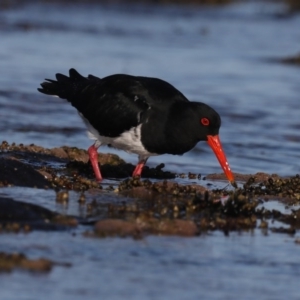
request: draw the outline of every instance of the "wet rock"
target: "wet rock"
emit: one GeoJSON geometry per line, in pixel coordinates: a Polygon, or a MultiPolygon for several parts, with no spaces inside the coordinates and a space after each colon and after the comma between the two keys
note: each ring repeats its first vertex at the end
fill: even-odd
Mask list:
{"type": "Polygon", "coordinates": [[[50,272],[54,264],[52,261],[42,258],[34,260],[28,259],[24,254],[20,253],[14,253],[10,254],[2,252],[0,252],[0,272],[10,272],[15,269],[21,269],[30,271],[35,272],[50,272]]]}
{"type": "Polygon", "coordinates": [[[128,221],[116,219],[108,219],[99,221],[95,224],[94,231],[97,236],[105,237],[106,236],[116,236],[125,237],[130,236],[135,238],[150,234],[159,235],[167,235],[190,236],[194,236],[199,233],[198,229],[196,225],[193,221],[179,220],[167,220],[169,219],[162,220],[158,220],[154,218],[139,218],[133,221],[128,221]]]}
{"type": "Polygon", "coordinates": [[[148,219],[138,219],[137,221],[140,226],[141,226],[142,230],[146,232],[151,234],[162,235],[173,235],[190,237],[191,236],[195,236],[199,234],[199,231],[195,223],[195,222],[188,220],[183,220],[179,219],[171,220],[167,219],[163,220],[159,220],[152,218],[148,219]]]}
{"type": "Polygon", "coordinates": [[[69,216],[57,214],[50,220],[53,224],[56,224],[60,226],[62,226],[62,228],[76,227],[78,224],[78,223],[77,219],[69,216]]]}
{"type": "MultiPolygon", "coordinates": [[[[131,176],[134,170],[135,166],[131,164],[122,162],[122,163],[111,162],[103,163],[102,164],[100,160],[101,168],[101,172],[104,178],[126,178],[131,176]]],[[[175,178],[175,174],[167,171],[163,171],[162,168],[150,168],[146,165],[143,170],[143,175],[142,173],[143,178],[147,178],[168,179],[175,178]]],[[[67,164],[67,168],[70,168],[76,170],[81,174],[94,178],[94,174],[90,163],[85,163],[78,161],[71,161],[67,164]]]]}
{"type": "MultiPolygon", "coordinates": [[[[163,171],[164,165],[160,164],[155,168],[144,168],[146,176],[166,179],[154,182],[146,178],[128,178],[120,182],[119,186],[102,186],[94,180],[94,175],[85,150],[67,147],[47,149],[34,145],[19,145],[2,142],[0,146],[0,163],[5,171],[5,166],[9,165],[8,172],[1,172],[0,176],[12,172],[0,181],[2,186],[16,184],[14,185],[45,187],[54,188],[57,194],[56,201],[67,205],[69,190],[82,191],[77,204],[85,208],[88,217],[106,219],[95,226],[95,233],[102,235],[132,236],[137,237],[149,234],[161,234],[191,236],[203,231],[212,230],[222,230],[226,234],[234,230],[252,230],[257,227],[270,232],[267,220],[275,220],[289,225],[296,230],[300,228],[300,211],[294,210],[289,214],[283,214],[278,211],[258,208],[258,204],[262,204],[269,199],[276,200],[284,203],[288,206],[295,206],[300,204],[300,175],[283,178],[275,174],[258,173],[254,174],[235,174],[235,179],[244,185],[234,190],[225,188],[219,189],[212,189],[213,185],[204,187],[198,184],[179,184],[166,178],[174,178],[175,174],[163,171]],[[110,202],[106,205],[97,202],[97,195],[103,194],[102,188],[107,193],[116,193],[117,201],[110,202]],[[93,199],[87,199],[83,193],[88,190],[93,192],[93,199]]],[[[0,214],[0,230],[13,232],[28,231],[32,228],[47,229],[64,228],[70,226],[76,226],[78,220],[30,207],[28,211],[24,203],[13,208],[14,202],[4,204],[2,211],[8,211],[9,215],[0,214]],[[22,214],[26,216],[23,221],[22,214]]],[[[100,166],[104,177],[130,177],[135,166],[122,162],[116,155],[107,155],[102,158],[102,163],[108,163],[100,166]]],[[[211,174],[206,177],[211,180],[227,180],[224,174],[211,174]]],[[[179,176],[196,181],[199,175],[188,173],[179,176]]]]}
{"type": "Polygon", "coordinates": [[[0,158],[0,182],[2,186],[11,185],[29,187],[46,188],[50,186],[50,182],[43,177],[42,175],[29,165],[28,165],[14,159],[0,158]]]}
{"type": "Polygon", "coordinates": [[[278,197],[276,198],[295,200],[300,200],[300,178],[298,174],[292,177],[286,178],[281,178],[276,175],[271,175],[267,177],[262,181],[257,180],[255,176],[250,178],[244,185],[245,192],[252,195],[259,196],[263,196],[265,199],[278,197]]]}
{"type": "Polygon", "coordinates": [[[69,158],[67,153],[63,147],[59,148],[52,148],[51,151],[52,149],[51,153],[53,156],[65,159],[69,158]]]}
{"type": "MultiPolygon", "coordinates": [[[[17,145],[16,143],[9,144],[8,142],[4,141],[0,145],[0,150],[3,152],[7,152],[16,154],[27,153],[32,153],[41,154],[46,156],[50,156],[62,159],[72,160],[76,161],[87,162],[89,158],[87,151],[75,147],[71,147],[63,146],[63,147],[47,149],[33,144],[29,145],[25,145],[21,144],[17,145]]],[[[98,159],[101,164],[107,164],[116,165],[125,162],[114,154],[98,153],[98,159]]]]}
{"type": "Polygon", "coordinates": [[[159,194],[168,194],[174,196],[195,196],[195,194],[207,191],[207,188],[196,184],[190,185],[180,185],[177,183],[165,180],[163,181],[152,183],[149,179],[140,180],[140,178],[130,178],[123,181],[119,184],[118,191],[122,194],[128,196],[135,197],[137,193],[140,195],[144,194],[146,198],[153,193],[157,192],[159,194]]]}
{"type": "Polygon", "coordinates": [[[282,233],[292,235],[294,235],[296,232],[295,228],[291,227],[290,228],[278,227],[275,227],[271,228],[271,231],[277,233],[282,233]]]}
{"type": "Polygon", "coordinates": [[[44,230],[60,230],[65,229],[69,227],[73,227],[77,226],[77,220],[71,217],[66,216],[62,216],[47,209],[36,205],[22,202],[14,200],[10,198],[0,197],[0,231],[4,231],[15,232],[23,231],[27,232],[33,229],[44,230]]]}
{"type": "MultiPolygon", "coordinates": [[[[279,176],[275,174],[269,174],[261,172],[259,172],[255,174],[245,174],[235,173],[233,174],[236,181],[240,182],[244,182],[249,180],[251,178],[258,182],[266,180],[270,177],[276,177],[278,178],[279,176]]],[[[226,180],[227,182],[227,179],[224,173],[220,173],[218,174],[208,174],[206,177],[206,179],[213,180],[226,180]]]]}
{"type": "MultiPolygon", "coordinates": [[[[49,149],[38,146],[32,144],[27,146],[22,144],[18,145],[14,143],[10,144],[4,141],[0,145],[0,158],[10,158],[23,163],[41,174],[45,180],[49,180],[48,185],[54,188],[59,188],[79,190],[85,190],[99,186],[95,181],[94,175],[88,156],[87,151],[73,147],[64,147],[49,149]],[[82,177],[89,177],[83,179],[82,177]]],[[[135,167],[134,165],[126,163],[115,154],[100,154],[98,156],[98,160],[101,166],[102,175],[106,178],[121,178],[130,177],[135,167]]],[[[165,165],[161,164],[154,168],[150,168],[146,165],[143,171],[143,178],[149,178],[166,179],[175,178],[175,174],[167,171],[162,170],[165,165]]],[[[18,180],[15,185],[20,185],[18,180]]]]}
{"type": "Polygon", "coordinates": [[[108,236],[118,236],[122,237],[131,236],[136,237],[140,236],[141,232],[141,231],[140,227],[136,224],[131,222],[117,219],[108,219],[104,220],[101,220],[96,223],[94,227],[94,232],[95,230],[96,235],[103,237],[108,236]]]}

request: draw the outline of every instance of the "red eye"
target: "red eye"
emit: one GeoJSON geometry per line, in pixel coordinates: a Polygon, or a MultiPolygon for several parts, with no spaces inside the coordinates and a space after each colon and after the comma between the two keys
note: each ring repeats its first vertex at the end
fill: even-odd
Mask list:
{"type": "Polygon", "coordinates": [[[210,122],[209,119],[205,118],[202,118],[201,121],[202,125],[207,126],[208,126],[210,122]]]}

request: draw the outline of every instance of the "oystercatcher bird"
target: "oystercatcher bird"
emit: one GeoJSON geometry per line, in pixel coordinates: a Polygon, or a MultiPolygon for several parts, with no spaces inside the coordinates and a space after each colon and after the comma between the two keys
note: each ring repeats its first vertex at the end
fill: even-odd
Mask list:
{"type": "Polygon", "coordinates": [[[88,150],[89,157],[97,180],[101,182],[102,176],[99,168],[97,149],[102,145],[109,145],[138,155],[138,163],[132,176],[140,176],[147,159],[151,156],[167,154],[181,155],[195,147],[199,141],[207,141],[214,152],[229,181],[235,186],[234,178],[221,145],[219,137],[219,130],[221,123],[220,115],[209,106],[203,103],[189,101],[181,92],[165,81],[155,78],[118,74],[105,77],[101,79],[92,75],[84,77],[74,69],[69,69],[69,77],[62,74],[56,74],[56,80],[47,79],[41,84],[42,88],[37,88],[40,92],[49,95],[55,95],[70,102],[77,110],[87,127],[90,137],[96,141],[88,150]]]}

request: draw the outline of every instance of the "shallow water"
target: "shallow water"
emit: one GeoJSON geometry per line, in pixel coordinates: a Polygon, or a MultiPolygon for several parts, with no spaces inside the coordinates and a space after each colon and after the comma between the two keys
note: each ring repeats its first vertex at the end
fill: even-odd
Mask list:
{"type": "MultiPolygon", "coordinates": [[[[233,172],[246,173],[264,172],[291,175],[300,172],[299,156],[300,128],[299,114],[300,68],[280,64],[276,60],[299,52],[300,30],[300,16],[284,18],[278,16],[285,10],[281,5],[253,3],[216,8],[127,5],[93,6],[35,5],[17,6],[0,12],[0,124],[1,140],[52,147],[66,145],[87,148],[91,143],[85,134],[85,128],[75,110],[63,100],[40,95],[36,90],[44,78],[53,78],[56,72],[66,73],[72,66],[84,75],[93,74],[100,77],[115,73],[123,73],[159,77],[172,83],[191,100],[207,102],[220,113],[222,118],[221,139],[233,172]]],[[[113,299],[193,299],[201,297],[205,299],[232,299],[235,295],[242,299],[299,299],[298,277],[300,273],[299,256],[299,245],[294,243],[295,237],[277,234],[266,236],[258,230],[250,233],[232,234],[228,237],[218,232],[195,238],[148,237],[140,241],[129,239],[88,239],[81,236],[81,232],[90,228],[86,227],[69,232],[34,232],[27,235],[1,234],[0,251],[20,251],[33,258],[42,256],[56,261],[71,262],[72,268],[56,267],[47,275],[38,275],[21,272],[0,275],[0,300],[31,299],[98,299],[102,297],[113,299]]],[[[149,166],[165,161],[167,170],[207,174],[221,171],[219,164],[205,143],[200,143],[195,149],[181,157],[171,156],[154,157],[149,160],[149,166]]],[[[55,206],[55,192],[27,189],[3,189],[0,193],[10,195],[19,200],[30,201],[60,212],[82,216],[77,200],[79,195],[71,193],[69,207],[55,206]]],[[[114,151],[128,161],[135,162],[136,156],[114,151]]],[[[113,151],[103,147],[103,151],[113,151]]]]}
{"type": "MultiPolygon", "coordinates": [[[[233,172],[252,173],[259,171],[288,175],[300,172],[300,165],[295,163],[299,158],[299,88],[300,74],[299,68],[278,63],[272,60],[295,54],[299,51],[299,16],[291,18],[277,18],[278,14],[284,10],[281,6],[254,3],[240,5],[226,6],[222,8],[166,7],[132,5],[116,6],[84,6],[30,5],[0,12],[1,37],[0,62],[2,76],[0,76],[1,138],[12,142],[33,143],[47,147],[66,145],[87,148],[91,143],[85,134],[85,128],[74,108],[62,100],[41,95],[35,90],[45,78],[53,78],[56,72],[67,73],[72,66],[84,75],[93,74],[102,77],[115,73],[125,73],[158,77],[169,81],[185,94],[190,100],[207,102],[220,113],[222,118],[221,138],[233,172]]],[[[179,172],[191,171],[203,174],[222,171],[209,146],[202,142],[192,151],[181,157],[169,155],[151,158],[148,163],[154,165],[166,161],[168,169],[179,172]]],[[[118,152],[125,160],[136,161],[136,156],[118,152]]],[[[100,150],[108,152],[112,150],[104,147],[100,150]]]]}
{"type": "Polygon", "coordinates": [[[50,236],[42,232],[35,232],[27,236],[18,235],[18,239],[10,235],[2,235],[0,249],[20,250],[35,258],[43,256],[61,262],[68,262],[73,264],[70,268],[57,266],[49,274],[39,275],[17,272],[10,274],[0,274],[1,299],[9,300],[16,299],[97,299],[101,298],[110,299],[196,299],[200,297],[204,299],[232,299],[236,297],[243,299],[282,299],[286,297],[290,299],[299,299],[298,279],[300,274],[299,254],[298,247],[294,245],[293,238],[276,235],[265,237],[258,233],[231,234],[228,238],[217,232],[210,235],[195,238],[157,237],[150,237],[145,240],[136,241],[131,239],[87,239],[78,234],[74,236],[70,233],[54,233],[50,236]]]}

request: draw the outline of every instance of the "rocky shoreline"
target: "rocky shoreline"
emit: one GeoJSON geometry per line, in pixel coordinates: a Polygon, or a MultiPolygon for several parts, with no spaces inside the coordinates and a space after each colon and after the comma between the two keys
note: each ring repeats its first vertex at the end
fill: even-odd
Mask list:
{"type": "Polygon", "coordinates": [[[81,218],[59,214],[35,204],[24,203],[7,197],[0,197],[0,232],[29,232],[33,230],[65,230],[69,228],[75,228],[78,224],[89,225],[85,235],[89,237],[126,236],[141,238],[149,234],[165,235],[194,236],[218,229],[226,234],[232,231],[250,231],[258,228],[264,231],[294,234],[300,227],[300,209],[292,209],[300,204],[300,175],[283,178],[275,174],[258,173],[253,175],[234,174],[240,188],[234,189],[226,185],[223,174],[212,174],[207,176],[207,180],[217,182],[226,188],[212,190],[209,184],[204,185],[206,181],[197,179],[197,174],[175,174],[162,170],[161,166],[152,169],[148,168],[148,178],[130,178],[129,174],[135,166],[126,163],[117,156],[109,154],[99,154],[102,170],[114,178],[119,178],[114,185],[105,186],[95,182],[86,151],[81,149],[64,147],[48,149],[33,145],[25,146],[2,142],[0,156],[1,171],[0,180],[0,189],[6,187],[29,187],[56,191],[56,203],[69,203],[69,190],[80,193],[77,205],[84,206],[87,212],[86,218],[81,218]],[[263,206],[269,201],[276,201],[291,208],[289,215],[263,206]],[[173,179],[184,175],[191,180],[191,184],[180,184],[173,179]],[[97,196],[108,197],[106,203],[98,203],[97,196]],[[277,220],[282,226],[272,224],[277,220]],[[87,195],[93,193],[93,198],[87,195]]]}

